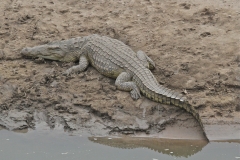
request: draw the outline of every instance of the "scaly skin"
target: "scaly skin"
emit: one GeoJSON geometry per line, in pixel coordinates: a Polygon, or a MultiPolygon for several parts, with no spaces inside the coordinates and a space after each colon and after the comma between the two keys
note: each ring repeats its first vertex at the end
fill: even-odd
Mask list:
{"type": "Polygon", "coordinates": [[[195,117],[204,131],[204,135],[206,136],[203,124],[197,111],[188,103],[183,95],[166,88],[159,84],[149,69],[152,69],[156,66],[153,62],[144,52],[140,51],[136,53],[129,47],[120,41],[108,37],[96,35],[85,36],[62,41],[55,41],[51,43],[31,48],[24,48],[21,52],[22,55],[27,56],[36,57],[67,62],[74,62],[79,60],[79,65],[70,68],[63,74],[68,75],[75,72],[81,72],[85,70],[89,64],[96,68],[101,74],[113,78],[117,78],[115,83],[118,89],[126,91],[130,91],[131,96],[133,99],[137,99],[141,97],[140,92],[145,96],[153,101],[165,104],[172,104],[184,109],[195,117]]]}

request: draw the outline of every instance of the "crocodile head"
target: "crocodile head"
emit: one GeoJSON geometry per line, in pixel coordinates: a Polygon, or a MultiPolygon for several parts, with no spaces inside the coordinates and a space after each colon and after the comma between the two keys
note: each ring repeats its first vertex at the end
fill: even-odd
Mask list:
{"type": "Polygon", "coordinates": [[[62,61],[65,57],[66,54],[65,51],[60,48],[59,45],[53,45],[45,44],[47,45],[42,45],[30,48],[31,47],[29,47],[22,49],[21,53],[23,56],[30,57],[38,57],[47,59],[54,60],[62,61]]]}

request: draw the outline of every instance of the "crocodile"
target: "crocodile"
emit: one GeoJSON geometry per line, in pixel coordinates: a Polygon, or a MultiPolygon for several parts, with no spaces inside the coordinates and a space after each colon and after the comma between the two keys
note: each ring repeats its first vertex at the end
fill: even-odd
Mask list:
{"type": "Polygon", "coordinates": [[[54,41],[43,45],[32,47],[22,48],[21,54],[26,57],[35,57],[66,62],[75,62],[79,61],[78,65],[73,66],[66,70],[63,74],[67,76],[73,73],[83,72],[90,64],[102,74],[108,77],[116,79],[115,82],[117,89],[130,92],[131,97],[135,100],[139,99],[143,95],[152,100],[163,104],[174,105],[184,109],[192,115],[199,123],[207,140],[208,140],[203,124],[198,113],[193,106],[189,103],[184,95],[167,88],[162,85],[160,85],[150,70],[155,69],[155,63],[142,51],[134,52],[129,46],[118,40],[105,36],[95,35],[96,34],[82,37],[78,37],[60,41],[54,41]]]}

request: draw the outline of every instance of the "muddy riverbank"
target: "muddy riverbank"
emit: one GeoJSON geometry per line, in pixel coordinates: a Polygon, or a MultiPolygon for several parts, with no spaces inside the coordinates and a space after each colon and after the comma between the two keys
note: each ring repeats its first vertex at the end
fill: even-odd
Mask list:
{"type": "Polygon", "coordinates": [[[143,97],[136,101],[132,100],[129,93],[116,90],[113,80],[100,75],[94,68],[90,67],[85,72],[67,77],[62,75],[65,70],[75,64],[56,62],[38,59],[24,59],[20,54],[20,50],[25,47],[39,45],[52,41],[93,34],[105,35],[122,41],[131,47],[134,51],[143,50],[156,62],[156,69],[152,72],[159,82],[169,88],[186,94],[190,102],[199,112],[205,126],[207,134],[211,139],[239,139],[240,121],[240,99],[239,95],[240,85],[240,19],[239,4],[238,0],[224,1],[210,1],[206,3],[198,0],[190,1],[173,0],[164,2],[155,0],[127,1],[84,1],[70,0],[66,1],[56,0],[40,1],[2,0],[0,8],[0,125],[10,130],[21,130],[31,128],[35,128],[36,124],[42,121],[46,123],[49,128],[53,128],[60,124],[64,125],[65,131],[77,133],[81,130],[85,130],[94,135],[114,135],[118,134],[144,136],[192,139],[204,138],[198,124],[191,115],[176,107],[153,102],[143,97]]]}

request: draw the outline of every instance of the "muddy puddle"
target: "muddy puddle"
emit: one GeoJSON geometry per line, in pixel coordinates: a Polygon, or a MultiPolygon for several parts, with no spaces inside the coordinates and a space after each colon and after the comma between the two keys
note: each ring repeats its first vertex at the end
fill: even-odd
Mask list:
{"type": "Polygon", "coordinates": [[[75,160],[83,159],[94,160],[104,160],[108,159],[123,160],[137,159],[138,160],[158,160],[162,159],[166,160],[179,159],[197,160],[208,159],[229,160],[240,159],[240,140],[225,141],[219,142],[212,142],[208,143],[202,140],[175,140],[151,138],[145,138],[137,137],[139,138],[123,137],[93,137],[86,133],[83,133],[75,135],[70,135],[59,128],[55,128],[52,130],[47,129],[37,130],[23,130],[20,132],[9,131],[4,129],[0,130],[0,155],[1,159],[21,159],[28,160],[32,159],[39,160],[45,159],[60,160],[68,159],[75,160]]]}

